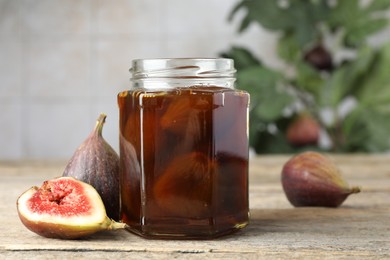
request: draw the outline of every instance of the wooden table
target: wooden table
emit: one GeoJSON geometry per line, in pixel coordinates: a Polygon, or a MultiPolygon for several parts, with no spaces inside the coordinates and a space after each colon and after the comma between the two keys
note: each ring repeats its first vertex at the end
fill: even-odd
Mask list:
{"type": "Polygon", "coordinates": [[[272,259],[278,258],[337,259],[390,259],[390,155],[331,155],[351,185],[359,185],[363,187],[363,193],[351,195],[340,208],[293,208],[286,199],[280,183],[280,173],[282,166],[290,156],[260,156],[250,160],[250,197],[251,221],[249,226],[236,234],[215,240],[203,241],[179,241],[147,240],[134,235],[124,230],[99,233],[83,240],[72,241],[43,238],[27,230],[19,220],[16,209],[16,200],[19,195],[33,185],[40,186],[43,181],[61,175],[66,162],[46,162],[0,163],[0,259],[18,259],[51,258],[55,259],[84,258],[108,259],[129,258],[169,259],[173,258],[196,259],[220,258],[229,259],[257,259],[261,258],[272,259]]]}

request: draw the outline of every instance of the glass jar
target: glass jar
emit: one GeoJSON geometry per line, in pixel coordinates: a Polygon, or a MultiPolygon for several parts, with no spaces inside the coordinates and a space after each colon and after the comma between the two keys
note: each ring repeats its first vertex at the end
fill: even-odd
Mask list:
{"type": "Polygon", "coordinates": [[[131,71],[131,89],[118,94],[120,126],[120,150],[121,220],[129,225],[129,230],[146,238],[206,239],[221,236],[242,228],[248,224],[249,207],[248,202],[248,117],[249,93],[234,88],[235,72],[233,61],[229,59],[146,59],[133,61],[131,71]]]}

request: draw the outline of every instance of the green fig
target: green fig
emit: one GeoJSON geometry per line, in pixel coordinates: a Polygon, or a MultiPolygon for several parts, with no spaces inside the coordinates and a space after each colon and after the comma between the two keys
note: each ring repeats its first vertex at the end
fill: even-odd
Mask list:
{"type": "Polygon", "coordinates": [[[106,142],[102,136],[102,131],[106,116],[105,114],[101,114],[98,119],[95,127],[88,137],[77,149],[68,163],[63,173],[63,176],[70,176],[87,183],[93,186],[98,192],[102,199],[109,217],[117,221],[119,220],[119,156],[110,145],[106,142]]]}
{"type": "Polygon", "coordinates": [[[90,185],[70,177],[61,177],[51,180],[45,181],[40,188],[34,186],[23,193],[17,200],[17,208],[20,219],[25,226],[30,230],[42,236],[50,238],[73,239],[84,237],[103,230],[112,230],[125,228],[126,224],[113,221],[107,215],[101,198],[95,189],[90,185]]]}
{"type": "Polygon", "coordinates": [[[298,207],[307,206],[330,207],[337,207],[341,205],[349,195],[360,192],[360,187],[350,187],[344,179],[335,164],[327,157],[317,152],[313,152],[309,151],[298,154],[285,163],[282,170],[282,185],[287,198],[293,206],[298,207]]]}

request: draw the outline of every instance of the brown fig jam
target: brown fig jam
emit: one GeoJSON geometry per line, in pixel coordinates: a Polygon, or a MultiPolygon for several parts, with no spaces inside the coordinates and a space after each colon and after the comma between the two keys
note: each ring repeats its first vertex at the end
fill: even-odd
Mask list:
{"type": "Polygon", "coordinates": [[[133,68],[132,89],[117,94],[120,113],[120,150],[121,214],[122,221],[128,224],[130,231],[147,238],[204,239],[217,237],[245,227],[248,223],[248,115],[249,97],[248,93],[234,89],[234,71],[232,59],[165,59],[161,60],[133,60],[133,68]]]}

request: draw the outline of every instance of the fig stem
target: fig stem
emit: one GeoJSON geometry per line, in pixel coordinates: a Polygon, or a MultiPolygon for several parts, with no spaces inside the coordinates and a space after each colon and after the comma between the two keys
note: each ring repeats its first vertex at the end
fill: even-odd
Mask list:
{"type": "Polygon", "coordinates": [[[357,186],[353,186],[355,187],[352,187],[350,192],[351,194],[355,193],[359,193],[361,190],[361,188],[357,186]]]}
{"type": "Polygon", "coordinates": [[[125,223],[119,222],[113,221],[115,220],[110,219],[111,222],[107,229],[110,230],[112,230],[123,229],[127,227],[127,224],[125,223]]]}
{"type": "Polygon", "coordinates": [[[103,126],[105,122],[106,116],[107,118],[106,114],[102,113],[101,113],[98,118],[96,124],[95,128],[95,132],[100,136],[102,136],[102,132],[103,126]]]}

